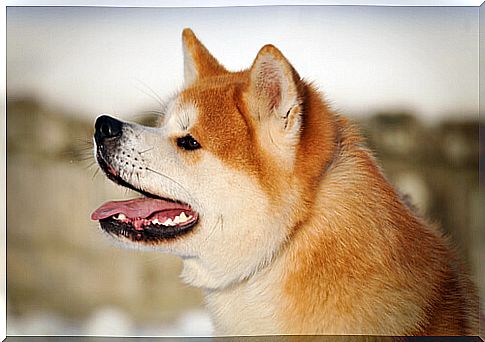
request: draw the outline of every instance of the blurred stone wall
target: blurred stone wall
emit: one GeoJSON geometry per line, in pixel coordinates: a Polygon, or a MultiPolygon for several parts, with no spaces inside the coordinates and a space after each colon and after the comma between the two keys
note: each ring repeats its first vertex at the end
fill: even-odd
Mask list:
{"type": "MultiPolygon", "coordinates": [[[[73,320],[85,318],[100,307],[117,307],[131,314],[135,321],[161,322],[170,320],[188,309],[202,307],[202,292],[182,284],[178,278],[182,263],[175,257],[154,252],[142,252],[118,248],[101,233],[96,223],[89,220],[91,211],[106,200],[126,198],[128,192],[112,184],[101,175],[94,176],[97,166],[88,164],[93,161],[91,148],[92,122],[84,122],[77,117],[46,109],[30,99],[10,99],[7,104],[7,305],[9,317],[18,317],[34,312],[55,312],[73,320]]],[[[425,126],[409,114],[383,113],[358,123],[369,142],[390,181],[411,197],[413,202],[423,214],[441,225],[444,231],[452,235],[469,264],[474,275],[478,275],[480,246],[478,217],[481,209],[478,187],[478,124],[474,122],[446,122],[430,127],[425,126]]]]}

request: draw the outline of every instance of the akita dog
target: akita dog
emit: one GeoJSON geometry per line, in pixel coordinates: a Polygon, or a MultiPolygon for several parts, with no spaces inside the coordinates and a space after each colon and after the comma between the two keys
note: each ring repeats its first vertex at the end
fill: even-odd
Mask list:
{"type": "Polygon", "coordinates": [[[141,193],[141,198],[105,203],[93,213],[92,219],[99,220],[102,229],[120,241],[178,255],[183,259],[182,279],[187,283],[203,289],[217,335],[300,334],[437,335],[478,334],[478,301],[474,287],[451,245],[436,228],[417,215],[385,178],[361,136],[348,120],[333,112],[313,85],[303,80],[279,50],[270,44],[261,48],[249,70],[228,72],[205,48],[190,29],[184,29],[183,40],[185,88],[167,102],[164,116],[155,128],[120,121],[105,115],[98,117],[95,124],[95,154],[100,167],[110,180],[141,193]]]}

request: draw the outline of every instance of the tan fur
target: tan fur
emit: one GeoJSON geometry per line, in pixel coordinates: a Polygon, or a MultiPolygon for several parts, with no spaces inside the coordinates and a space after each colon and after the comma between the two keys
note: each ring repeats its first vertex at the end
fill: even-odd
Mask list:
{"type": "Polygon", "coordinates": [[[286,257],[288,269],[285,279],[285,293],[289,299],[283,313],[297,331],[302,332],[315,328],[321,320],[315,312],[328,312],[337,333],[351,330],[366,334],[386,334],[390,335],[423,334],[459,335],[476,333],[477,301],[473,288],[463,275],[464,271],[449,245],[437,230],[416,217],[402,202],[378,170],[368,152],[361,146],[358,135],[347,123],[341,121],[340,155],[323,178],[318,190],[316,210],[319,214],[313,216],[304,229],[300,227],[294,235],[286,257]],[[317,288],[321,296],[313,296],[311,292],[317,288]],[[394,317],[389,322],[385,317],[394,317]]]}
{"type": "MultiPolygon", "coordinates": [[[[355,129],[348,122],[330,111],[313,87],[303,82],[289,65],[288,73],[295,74],[305,111],[304,124],[296,157],[295,168],[291,174],[274,170],[274,162],[260,150],[261,143],[258,139],[251,116],[242,98],[245,91],[250,87],[249,72],[229,73],[211,78],[212,72],[198,84],[184,93],[185,101],[192,101],[200,111],[199,127],[193,129],[195,135],[207,140],[205,146],[228,165],[256,175],[271,197],[286,193],[278,187],[285,187],[290,182],[296,182],[299,194],[293,209],[298,217],[277,262],[284,265],[273,286],[282,286],[280,302],[275,309],[279,321],[284,323],[282,333],[347,333],[401,335],[408,334],[428,334],[457,335],[477,333],[477,302],[473,287],[463,274],[464,270],[449,244],[436,229],[419,218],[400,200],[398,195],[382,175],[355,129]],[[270,177],[277,174],[283,181],[270,177]]],[[[279,51],[272,46],[265,46],[258,55],[270,53],[287,62],[279,51]]],[[[273,102],[278,102],[277,95],[269,94],[273,102]]]]}
{"type": "MultiPolygon", "coordinates": [[[[230,73],[211,55],[190,30],[183,31],[186,87],[174,100],[161,135],[143,138],[158,147],[167,162],[157,164],[162,171],[194,191],[189,197],[181,191],[180,196],[200,212],[201,222],[191,236],[161,245],[163,250],[184,256],[183,280],[205,290],[207,304],[213,318],[217,334],[360,334],[383,335],[474,335],[478,333],[478,300],[473,286],[451,244],[437,229],[418,216],[405,204],[383,175],[360,135],[350,122],[332,111],[314,86],[303,80],[279,50],[271,45],[262,47],[250,69],[230,73]],[[202,149],[189,152],[176,150],[176,138],[189,133],[200,143],[202,149]],[[173,129],[188,111],[194,118],[188,127],[173,129]],[[159,139],[168,134],[169,144],[159,139]],[[192,197],[200,200],[191,204],[192,197]]],[[[152,180],[142,181],[137,185],[160,196],[168,191],[152,180]]],[[[145,145],[135,142],[136,147],[146,149],[145,145]]],[[[172,184],[172,194],[178,191],[172,184]]]]}

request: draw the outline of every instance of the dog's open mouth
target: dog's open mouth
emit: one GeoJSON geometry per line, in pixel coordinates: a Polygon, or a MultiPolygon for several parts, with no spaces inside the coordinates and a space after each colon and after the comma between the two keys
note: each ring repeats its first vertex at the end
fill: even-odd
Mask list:
{"type": "Polygon", "coordinates": [[[171,238],[175,237],[190,231],[197,221],[197,213],[191,210],[189,206],[184,204],[173,202],[163,199],[157,199],[144,197],[135,199],[123,201],[114,201],[105,203],[94,212],[91,217],[94,220],[99,220],[101,227],[108,232],[117,235],[126,237],[136,241],[152,241],[171,238]]]}
{"type": "Polygon", "coordinates": [[[111,201],[103,204],[91,214],[91,219],[99,221],[101,228],[111,234],[121,237],[125,237],[131,240],[139,242],[154,242],[174,238],[189,232],[194,227],[198,220],[198,214],[187,204],[159,197],[145,192],[124,181],[104,159],[98,154],[98,162],[101,168],[106,174],[108,178],[118,184],[129,188],[144,195],[144,197],[121,201],[111,201]]]}

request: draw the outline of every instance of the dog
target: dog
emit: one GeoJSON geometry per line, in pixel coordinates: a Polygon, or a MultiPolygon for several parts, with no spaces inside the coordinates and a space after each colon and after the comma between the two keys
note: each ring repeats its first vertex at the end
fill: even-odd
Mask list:
{"type": "Polygon", "coordinates": [[[186,283],[203,289],[217,335],[306,334],[425,335],[474,335],[478,333],[478,300],[475,288],[452,245],[437,228],[415,213],[386,179],[359,132],[349,120],[332,111],[314,85],[302,79],[282,53],[272,45],[262,46],[250,68],[236,72],[227,71],[188,28],[182,32],[184,59],[184,89],[168,100],[157,125],[149,127],[122,121],[107,115],[99,116],[95,123],[95,156],[100,167],[109,179],[141,194],[140,198],[105,203],[91,214],[105,232],[126,244],[178,255],[183,259],[182,279],[186,283]]]}

